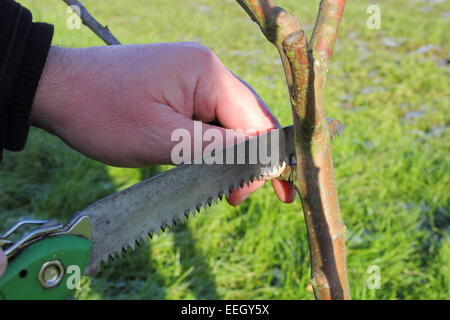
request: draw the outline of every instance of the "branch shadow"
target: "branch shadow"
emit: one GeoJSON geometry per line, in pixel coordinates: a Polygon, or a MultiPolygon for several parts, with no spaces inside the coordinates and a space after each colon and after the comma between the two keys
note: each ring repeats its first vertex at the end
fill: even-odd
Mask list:
{"type": "MultiPolygon", "coordinates": [[[[151,253],[152,249],[151,240],[139,242],[139,244],[134,250],[130,250],[125,253],[118,259],[113,259],[95,276],[94,281],[98,283],[95,287],[97,293],[106,299],[116,299],[120,298],[131,299],[146,299],[161,300],[166,299],[167,295],[165,287],[165,279],[159,272],[151,253]]],[[[159,166],[152,166],[143,169],[139,169],[140,181],[163,171],[159,166]]]]}
{"type": "MultiPolygon", "coordinates": [[[[189,288],[195,295],[196,299],[218,299],[216,284],[213,276],[206,261],[206,257],[196,248],[196,241],[191,231],[185,222],[173,227],[169,232],[173,233],[175,249],[179,249],[180,255],[180,262],[182,269],[181,274],[187,273],[191,269],[193,268],[193,272],[189,274],[186,280],[189,288]]],[[[159,166],[155,167],[152,167],[140,169],[141,181],[154,175],[165,171],[159,166]]],[[[158,279],[158,273],[156,268],[152,268],[152,278],[155,274],[158,279]]],[[[151,256],[148,261],[151,265],[151,256]]]]}
{"type": "Polygon", "coordinates": [[[216,283],[213,275],[210,270],[209,266],[204,255],[196,248],[195,239],[187,224],[179,224],[173,229],[175,246],[180,249],[180,262],[182,266],[182,272],[188,272],[189,268],[193,268],[193,272],[188,276],[189,288],[195,295],[197,299],[205,299],[216,300],[220,298],[217,292],[216,283]]]}

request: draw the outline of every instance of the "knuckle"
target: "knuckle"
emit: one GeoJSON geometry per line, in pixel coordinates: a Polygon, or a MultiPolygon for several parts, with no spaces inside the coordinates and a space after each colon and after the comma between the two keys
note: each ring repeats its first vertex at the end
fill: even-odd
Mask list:
{"type": "Polygon", "coordinates": [[[199,60],[203,62],[214,63],[216,62],[217,58],[217,57],[213,51],[209,48],[199,43],[192,43],[191,50],[192,50],[192,54],[199,60]]]}

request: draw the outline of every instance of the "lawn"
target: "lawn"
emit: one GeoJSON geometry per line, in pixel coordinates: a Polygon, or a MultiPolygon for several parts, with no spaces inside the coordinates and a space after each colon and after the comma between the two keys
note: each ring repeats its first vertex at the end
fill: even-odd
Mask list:
{"type": "MultiPolygon", "coordinates": [[[[327,114],[346,124],[346,132],[333,142],[334,162],[341,208],[348,231],[348,263],[351,292],[354,299],[448,299],[450,295],[450,64],[450,1],[410,0],[380,1],[356,0],[348,3],[330,71],[326,93],[327,114]],[[378,4],[381,9],[381,30],[369,30],[366,26],[368,4],[378,4]],[[381,281],[378,289],[367,286],[376,271],[380,271],[381,281]]],[[[223,203],[204,211],[195,218],[154,239],[118,260],[114,260],[95,277],[83,279],[82,290],[75,296],[80,299],[312,299],[308,242],[299,199],[292,205],[279,204],[267,185],[235,209],[223,203]]],[[[107,24],[122,43],[198,41],[212,49],[230,69],[250,83],[266,101],[283,125],[291,124],[291,113],[284,77],[276,51],[263,37],[258,28],[234,0],[84,0],[83,2],[100,21],[107,24]]],[[[7,153],[0,167],[0,186],[1,230],[6,229],[21,217],[57,218],[63,221],[93,201],[168,168],[123,169],[105,166],[76,153],[56,138],[33,128],[25,151],[18,153],[7,153]]],[[[103,45],[84,25],[80,30],[66,28],[66,20],[70,16],[61,0],[22,0],[23,4],[32,10],[35,18],[55,25],[54,45],[69,47],[103,45]]],[[[319,1],[278,0],[279,4],[298,13],[307,31],[311,32],[319,1]]]]}

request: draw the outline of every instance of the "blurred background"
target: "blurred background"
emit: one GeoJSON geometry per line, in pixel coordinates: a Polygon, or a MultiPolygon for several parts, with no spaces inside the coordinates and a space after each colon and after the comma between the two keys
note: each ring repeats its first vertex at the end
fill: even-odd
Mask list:
{"type": "MultiPolygon", "coordinates": [[[[373,1],[348,1],[327,83],[326,106],[328,115],[346,124],[345,134],[333,141],[335,170],[342,213],[348,229],[348,267],[351,292],[354,299],[448,299],[450,295],[450,81],[450,0],[417,0],[373,1]],[[370,29],[367,25],[369,5],[377,5],[381,15],[381,29],[370,29]]],[[[236,209],[222,203],[127,254],[122,259],[113,261],[94,278],[85,278],[77,299],[313,299],[310,277],[310,263],[307,236],[299,199],[292,205],[280,204],[267,184],[236,209]]],[[[228,68],[251,84],[269,105],[284,126],[291,123],[291,112],[283,71],[275,48],[265,40],[259,29],[234,0],[82,0],[89,11],[123,43],[197,41],[211,48],[228,68]]],[[[33,129],[24,152],[6,154],[0,165],[0,190],[1,232],[21,218],[55,218],[66,221],[73,213],[100,198],[168,168],[164,166],[136,169],[112,168],[88,159],[72,150],[56,138],[38,129],[33,129]]],[[[54,46],[83,47],[104,44],[86,27],[68,29],[73,14],[61,0],[21,0],[33,13],[35,20],[55,24],[54,46]]],[[[277,4],[296,12],[308,33],[312,31],[319,1],[277,0],[277,4]]]]}

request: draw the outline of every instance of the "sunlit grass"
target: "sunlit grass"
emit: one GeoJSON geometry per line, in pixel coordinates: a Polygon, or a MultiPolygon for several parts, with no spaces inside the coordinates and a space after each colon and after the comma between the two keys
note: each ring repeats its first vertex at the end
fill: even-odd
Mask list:
{"type": "MultiPolygon", "coordinates": [[[[449,298],[450,288],[450,199],[449,195],[450,149],[449,29],[449,2],[398,1],[379,1],[382,12],[382,30],[366,29],[367,5],[378,1],[349,1],[327,82],[326,103],[328,114],[347,124],[345,134],[334,141],[334,156],[341,208],[348,228],[348,265],[352,296],[356,299],[428,299],[449,298]],[[367,287],[368,267],[376,265],[381,270],[381,288],[373,291],[367,287]]],[[[236,209],[222,203],[109,265],[95,278],[87,279],[78,298],[149,299],[311,299],[308,242],[299,200],[290,206],[279,203],[267,185],[236,209]]],[[[137,0],[131,1],[107,0],[84,0],[85,5],[125,43],[140,43],[162,41],[199,41],[213,49],[230,69],[253,85],[285,126],[292,121],[284,78],[276,51],[264,39],[257,28],[233,0],[137,0]]],[[[73,213],[99,198],[157,172],[158,167],[144,170],[109,168],[81,156],[53,137],[33,129],[26,150],[17,154],[8,153],[0,166],[2,228],[9,226],[18,218],[31,215],[67,219],[73,213]]],[[[33,9],[36,18],[56,24],[54,44],[64,46],[89,46],[103,44],[85,27],[75,31],[66,28],[67,13],[62,1],[47,0],[21,2],[33,9]]],[[[285,1],[278,3],[299,13],[309,33],[314,20],[318,1],[285,1]]]]}

